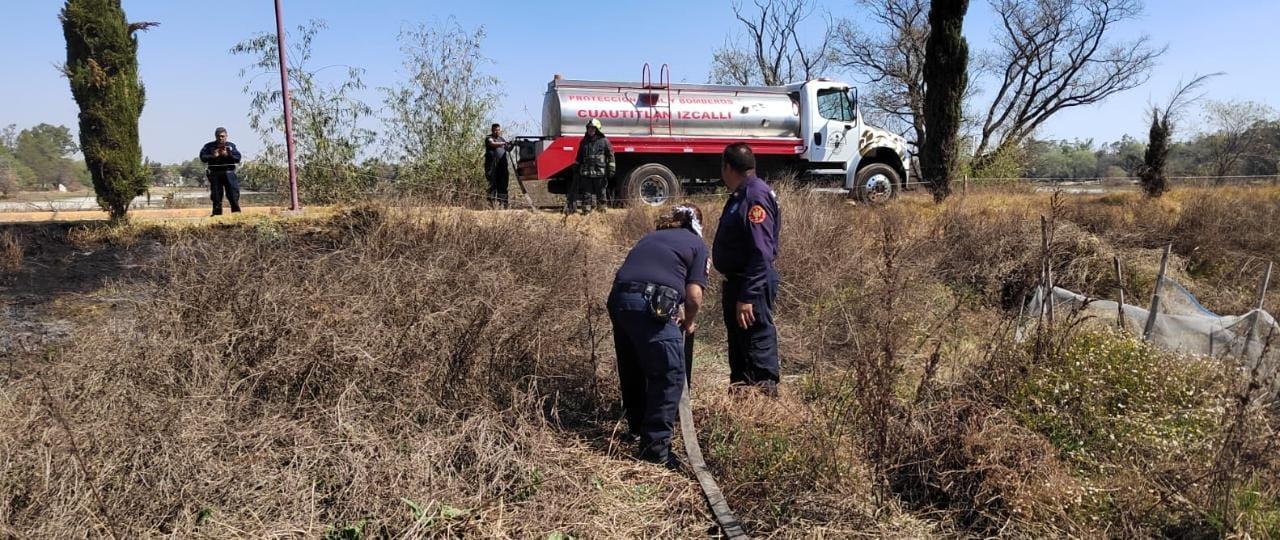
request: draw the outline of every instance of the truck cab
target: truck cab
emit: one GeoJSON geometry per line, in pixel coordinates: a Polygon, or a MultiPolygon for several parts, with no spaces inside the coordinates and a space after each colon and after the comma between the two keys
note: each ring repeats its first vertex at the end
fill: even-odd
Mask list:
{"type": "Polygon", "coordinates": [[[894,198],[899,190],[906,189],[910,176],[911,153],[905,138],[882,129],[867,125],[862,119],[857,88],[849,84],[824,78],[791,85],[801,102],[801,132],[806,135],[806,151],[802,156],[806,163],[808,172],[815,175],[837,175],[843,177],[842,188],[861,200],[871,203],[882,203],[894,198]]]}

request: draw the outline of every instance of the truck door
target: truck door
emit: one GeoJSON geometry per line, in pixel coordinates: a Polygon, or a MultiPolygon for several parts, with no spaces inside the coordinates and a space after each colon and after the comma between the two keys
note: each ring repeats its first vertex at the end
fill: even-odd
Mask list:
{"type": "Polygon", "coordinates": [[[814,82],[806,85],[803,95],[802,126],[806,135],[806,144],[809,148],[808,159],[812,162],[845,164],[857,158],[859,130],[856,111],[847,86],[814,82]]]}

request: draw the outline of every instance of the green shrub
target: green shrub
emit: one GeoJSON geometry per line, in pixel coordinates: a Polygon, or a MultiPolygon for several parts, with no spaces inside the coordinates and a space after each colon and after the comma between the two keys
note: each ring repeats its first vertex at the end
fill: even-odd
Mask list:
{"type": "Polygon", "coordinates": [[[1074,337],[1056,358],[1033,370],[1012,398],[1012,407],[1023,424],[1047,437],[1065,459],[1089,470],[1101,470],[1105,465],[1122,461],[1144,461],[1190,455],[1205,446],[1220,419],[1219,401],[1225,389],[1225,372],[1212,361],[1167,353],[1115,331],[1096,331],[1074,337]]]}

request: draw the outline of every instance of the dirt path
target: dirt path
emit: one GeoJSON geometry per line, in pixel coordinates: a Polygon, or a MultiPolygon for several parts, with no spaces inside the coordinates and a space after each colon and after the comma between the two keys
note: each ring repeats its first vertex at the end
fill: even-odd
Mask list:
{"type": "MultiPolygon", "coordinates": [[[[100,210],[76,210],[72,211],[5,212],[0,212],[0,223],[63,222],[92,221],[107,221],[108,213],[100,210]]],[[[208,208],[183,208],[181,209],[141,209],[129,211],[130,219],[149,220],[191,219],[210,218],[208,208]]],[[[243,215],[273,215],[281,213],[283,209],[279,207],[261,206],[263,207],[242,207],[243,215]]]]}

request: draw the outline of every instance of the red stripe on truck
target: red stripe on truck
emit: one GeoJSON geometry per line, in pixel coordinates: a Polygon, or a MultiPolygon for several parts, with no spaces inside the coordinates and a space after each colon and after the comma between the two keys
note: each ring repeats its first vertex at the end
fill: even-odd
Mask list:
{"type": "MultiPolygon", "coordinates": [[[[682,137],[650,136],[646,137],[609,137],[616,151],[647,154],[709,154],[718,156],[728,144],[744,141],[751,146],[754,153],[760,155],[778,155],[797,156],[804,151],[803,141],[798,138],[755,138],[747,139],[712,137],[682,137]]],[[[574,163],[581,136],[565,136],[555,140],[533,160],[521,162],[518,172],[523,180],[548,180],[565,171],[574,163]]],[[[661,156],[655,156],[654,162],[661,162],[661,156]]]]}

